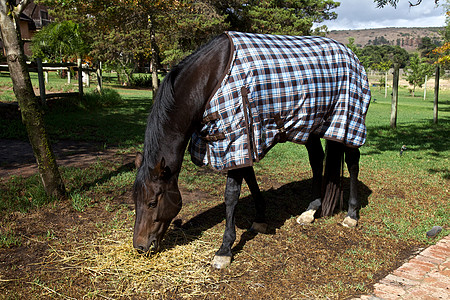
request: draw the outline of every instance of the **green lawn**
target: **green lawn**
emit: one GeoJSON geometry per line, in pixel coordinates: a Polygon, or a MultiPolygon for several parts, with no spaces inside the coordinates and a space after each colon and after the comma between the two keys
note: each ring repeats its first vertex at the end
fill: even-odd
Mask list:
{"type": "MultiPolygon", "coordinates": [[[[366,143],[361,149],[361,181],[379,178],[381,184],[391,181],[409,192],[400,194],[404,195],[412,193],[426,198],[431,188],[440,191],[434,197],[448,195],[448,180],[450,176],[449,164],[450,146],[448,135],[450,127],[450,91],[441,91],[439,109],[439,125],[432,124],[433,108],[433,96],[430,92],[426,101],[421,97],[411,97],[406,89],[400,89],[397,129],[389,128],[390,110],[390,97],[384,99],[384,91],[374,88],[372,92],[375,101],[371,103],[367,117],[368,134],[366,143]],[[400,156],[399,151],[403,144],[408,149],[400,156]]],[[[46,122],[52,141],[67,139],[85,141],[102,142],[104,146],[119,145],[126,151],[136,151],[142,147],[147,115],[151,104],[151,91],[145,90],[118,88],[123,101],[113,105],[88,107],[84,106],[59,106],[49,110],[46,115],[46,122]]],[[[277,145],[263,161],[255,166],[258,176],[276,176],[278,180],[287,183],[295,180],[299,169],[303,172],[308,172],[309,167],[305,148],[291,143],[277,145]]],[[[180,180],[189,189],[194,190],[198,188],[217,194],[223,182],[221,175],[204,171],[192,164],[187,154],[180,180]]],[[[26,134],[20,120],[0,120],[0,137],[26,139],[26,134]]],[[[22,188],[29,186],[26,182],[33,179],[13,179],[9,185],[3,185],[2,190],[4,201],[2,205],[14,209],[5,202],[15,203],[18,199],[9,201],[5,195],[14,195],[14,190],[18,184],[22,188]]],[[[99,167],[75,172],[93,173],[87,177],[98,177],[105,176],[99,167]]],[[[27,194],[32,193],[41,194],[40,198],[45,198],[43,192],[37,192],[39,184],[35,181],[27,194]]],[[[442,203],[429,210],[435,211],[448,208],[448,203],[442,203]]],[[[73,171],[63,170],[66,181],[70,182],[73,171]]],[[[90,191],[77,190],[76,194],[85,194],[90,191]]],[[[36,203],[47,203],[43,199],[36,203]]],[[[69,191],[73,190],[68,183],[69,191]]],[[[115,186],[109,186],[112,191],[115,186]]],[[[406,198],[398,201],[407,201],[406,198]]],[[[424,212],[425,216],[430,212],[424,212]]]]}
{"type": "MultiPolygon", "coordinates": [[[[435,225],[444,227],[441,237],[450,233],[450,204],[449,199],[450,159],[450,91],[441,91],[439,107],[439,124],[433,124],[433,96],[430,92],[427,99],[411,97],[407,89],[400,89],[397,129],[389,128],[390,98],[384,99],[384,91],[372,90],[375,102],[371,103],[367,117],[368,134],[366,143],[361,149],[360,178],[359,190],[362,204],[360,225],[352,232],[335,226],[342,220],[343,214],[321,219],[305,230],[293,225],[292,217],[280,216],[278,205],[279,197],[294,198],[290,186],[306,187],[311,175],[305,147],[290,143],[279,144],[259,163],[254,167],[264,195],[268,200],[268,218],[274,222],[281,222],[274,234],[261,235],[245,244],[228,272],[218,274],[206,267],[215,247],[219,245],[223,230],[222,224],[206,225],[184,230],[172,228],[164,243],[171,246],[159,256],[148,258],[137,256],[130,244],[134,216],[128,195],[135,177],[134,168],[116,161],[100,160],[86,168],[60,167],[70,198],[67,203],[80,219],[89,219],[83,226],[96,226],[92,237],[83,235],[85,229],[76,225],[63,232],[49,231],[43,236],[33,237],[51,245],[51,252],[55,261],[55,274],[65,274],[67,266],[73,268],[74,276],[53,278],[43,266],[42,272],[20,281],[2,282],[25,295],[29,295],[24,286],[33,290],[36,295],[44,295],[47,286],[62,294],[83,295],[93,298],[97,295],[107,295],[113,289],[117,295],[150,295],[150,289],[165,293],[159,286],[175,286],[185,293],[196,286],[195,279],[180,276],[197,269],[205,282],[222,283],[227,287],[237,283],[237,289],[247,285],[247,280],[262,280],[260,276],[266,272],[280,270],[277,276],[285,282],[307,273],[295,273],[299,266],[289,268],[290,257],[316,269],[313,274],[320,283],[314,287],[308,274],[306,295],[316,298],[337,298],[367,292],[371,283],[397,266],[396,261],[405,258],[405,252],[436,242],[425,237],[425,232],[435,225]],[[324,258],[322,262],[308,262],[315,254],[306,254],[300,244],[320,245],[328,242],[332,246],[339,245],[327,252],[323,249],[317,250],[326,255],[333,255],[332,263],[324,258]],[[85,282],[88,277],[91,281],[75,291],[71,289],[74,282],[85,282]],[[273,262],[266,264],[268,253],[279,253],[280,259],[275,255],[269,255],[273,262]],[[105,218],[93,216],[92,211],[105,213],[105,218]],[[400,156],[399,151],[403,144],[408,149],[400,156]],[[148,281],[137,282],[143,273],[148,281]],[[358,243],[346,244],[354,239],[357,234],[358,243]],[[110,259],[114,262],[114,266],[104,265],[110,259]],[[240,269],[247,263],[250,271],[240,269]],[[143,270],[130,268],[133,263],[143,270]],[[182,252],[183,258],[172,260],[182,252]],[[104,255],[100,258],[95,257],[96,252],[104,255]],[[170,262],[162,266],[163,258],[170,262]],[[353,276],[359,276],[359,280],[352,280],[353,276]],[[179,271],[174,268],[180,263],[179,271]]],[[[98,100],[95,95],[88,93],[89,101],[54,106],[48,109],[45,118],[52,141],[67,139],[83,141],[101,142],[105,147],[118,146],[122,153],[133,153],[142,149],[146,120],[151,103],[151,92],[147,90],[128,89],[106,84],[122,96],[120,101],[98,100]]],[[[0,181],[0,249],[18,249],[27,244],[29,238],[12,230],[18,225],[16,218],[33,218],[43,211],[42,215],[51,214],[59,205],[58,201],[47,198],[37,175],[29,178],[16,177],[0,181]]],[[[184,204],[182,213],[195,221],[196,216],[203,214],[216,214],[223,200],[224,175],[193,165],[187,153],[180,176],[180,186],[186,191],[206,196],[184,204]]],[[[0,138],[26,139],[26,134],[20,120],[0,120],[0,138]]],[[[250,192],[245,186],[241,197],[245,206],[250,192]]],[[[267,286],[273,281],[271,277],[263,283],[267,286]]],[[[117,97],[113,90],[107,97],[117,97]]]]}

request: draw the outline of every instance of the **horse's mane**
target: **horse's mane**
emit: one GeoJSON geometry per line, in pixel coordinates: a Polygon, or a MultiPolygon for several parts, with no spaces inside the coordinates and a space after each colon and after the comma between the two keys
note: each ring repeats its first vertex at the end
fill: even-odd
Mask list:
{"type": "Polygon", "coordinates": [[[146,178],[148,178],[150,169],[154,168],[158,162],[157,160],[160,149],[160,141],[163,134],[163,128],[168,121],[170,113],[176,105],[174,95],[174,83],[178,76],[187,68],[197,61],[200,56],[201,56],[215,45],[214,41],[220,37],[220,36],[214,38],[206,44],[202,46],[171,69],[162,82],[154,99],[147,121],[147,125],[145,135],[144,149],[142,165],[138,172],[135,184],[139,182],[142,184],[146,178]]]}

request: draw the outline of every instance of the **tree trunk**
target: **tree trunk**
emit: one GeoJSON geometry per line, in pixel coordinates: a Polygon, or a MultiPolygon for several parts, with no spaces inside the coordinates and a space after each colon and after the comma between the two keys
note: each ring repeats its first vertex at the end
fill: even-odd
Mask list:
{"type": "Polygon", "coordinates": [[[1,35],[5,50],[11,78],[13,83],[13,89],[21,111],[22,121],[26,127],[29,139],[37,162],[40,175],[47,195],[52,196],[61,197],[65,196],[65,187],[59,172],[54,155],[51,148],[44,124],[42,107],[34,93],[26,63],[20,31],[19,20],[20,10],[11,12],[6,9],[5,1],[2,1],[0,11],[0,21],[1,35]]]}
{"type": "Polygon", "coordinates": [[[396,129],[397,117],[398,95],[399,77],[399,66],[398,64],[394,64],[393,83],[393,89],[391,107],[391,111],[390,124],[391,128],[396,129]]]}
{"type": "Polygon", "coordinates": [[[153,98],[154,98],[159,87],[158,73],[157,72],[159,65],[159,50],[156,41],[155,30],[154,32],[153,23],[150,15],[149,17],[149,23],[151,35],[150,39],[151,45],[151,54],[152,56],[151,61],[152,83],[153,98]]]}
{"type": "Polygon", "coordinates": [[[439,123],[438,122],[438,107],[439,89],[439,84],[440,70],[440,66],[438,65],[436,65],[435,74],[435,82],[434,101],[433,122],[435,124],[439,123]]]}

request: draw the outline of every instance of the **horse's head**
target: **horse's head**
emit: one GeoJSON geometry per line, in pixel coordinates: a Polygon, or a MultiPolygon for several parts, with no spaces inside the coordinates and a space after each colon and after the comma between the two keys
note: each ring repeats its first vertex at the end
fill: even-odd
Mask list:
{"type": "MultiPolygon", "coordinates": [[[[170,168],[166,166],[163,157],[160,162],[152,169],[144,170],[146,171],[141,173],[147,176],[138,176],[134,185],[133,198],[135,205],[136,216],[134,229],[133,244],[134,248],[143,254],[149,251],[158,251],[160,243],[172,220],[178,213],[182,207],[181,195],[178,188],[177,181],[177,176],[171,172],[170,168]]],[[[142,154],[138,153],[135,162],[137,168],[147,168],[142,163],[143,159],[142,154]]]]}

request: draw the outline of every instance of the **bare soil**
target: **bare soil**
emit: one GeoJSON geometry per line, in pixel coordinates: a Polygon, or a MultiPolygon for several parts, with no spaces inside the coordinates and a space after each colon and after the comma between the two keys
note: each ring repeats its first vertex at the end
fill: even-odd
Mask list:
{"type": "MultiPolygon", "coordinates": [[[[273,178],[261,178],[262,183],[273,187],[263,194],[269,201],[270,218],[268,235],[256,235],[246,231],[251,218],[252,204],[249,196],[241,199],[237,213],[238,238],[233,249],[235,257],[232,267],[223,271],[215,271],[216,281],[212,289],[211,285],[200,286],[201,294],[193,294],[189,298],[215,299],[219,298],[236,299],[297,299],[318,298],[321,290],[330,298],[343,299],[369,292],[375,283],[404,262],[418,246],[399,240],[388,240],[382,237],[367,239],[362,237],[362,231],[368,226],[362,217],[361,225],[353,230],[347,230],[338,223],[344,215],[340,214],[334,219],[318,220],[314,226],[299,227],[293,217],[306,207],[307,203],[293,204],[292,198],[309,189],[309,179],[284,185],[280,184],[273,178]],[[360,249],[360,253],[354,253],[347,266],[336,265],[337,257],[344,255],[350,247],[360,249]],[[387,263],[374,267],[367,264],[376,264],[378,259],[387,263]],[[356,284],[360,289],[349,289],[356,284]]],[[[5,217],[1,224],[22,238],[22,244],[0,249],[0,298],[6,299],[63,298],[103,298],[105,294],[87,293],[94,284],[86,274],[64,262],[64,257],[57,257],[56,247],[70,251],[83,246],[84,241],[100,234],[99,224],[109,223],[113,215],[120,219],[126,220],[135,207],[130,199],[130,188],[121,195],[89,207],[83,212],[74,211],[69,201],[58,202],[29,213],[15,213],[5,217]],[[106,210],[107,205],[112,209],[106,210]]],[[[199,191],[189,191],[182,185],[183,204],[191,209],[181,211],[175,223],[190,234],[200,236],[202,232],[194,229],[217,226],[223,228],[224,206],[218,203],[216,197],[199,191]]],[[[97,160],[116,160],[127,166],[133,161],[133,154],[118,154],[116,149],[102,150],[100,145],[66,141],[61,141],[54,146],[59,164],[81,167],[86,166],[97,160]]],[[[30,147],[25,142],[0,140],[0,177],[4,180],[12,175],[28,176],[36,172],[30,147]]],[[[180,299],[178,287],[158,293],[158,299],[180,299]]],[[[130,229],[128,238],[132,237],[132,222],[128,221],[123,225],[130,229]]],[[[362,188],[363,197],[367,198],[371,191],[362,188]]],[[[135,297],[126,296],[122,298],[141,298],[137,292],[135,297]]]]}

